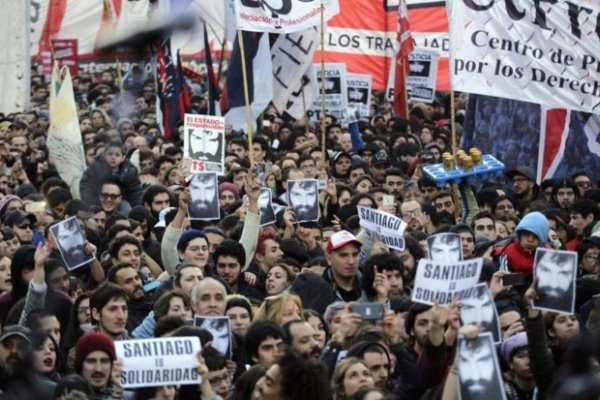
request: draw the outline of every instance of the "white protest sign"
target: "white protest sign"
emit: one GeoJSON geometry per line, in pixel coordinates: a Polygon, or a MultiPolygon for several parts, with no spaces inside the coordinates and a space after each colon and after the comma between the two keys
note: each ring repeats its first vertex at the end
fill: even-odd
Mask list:
{"type": "Polygon", "coordinates": [[[436,300],[443,306],[449,305],[455,297],[460,300],[466,297],[473,297],[473,291],[477,291],[476,285],[478,282],[482,267],[483,259],[479,258],[474,260],[460,261],[449,264],[435,262],[431,260],[425,259],[420,259],[417,267],[414,288],[413,288],[411,300],[418,303],[433,305],[436,300]]]}
{"type": "MultiPolygon", "coordinates": [[[[342,119],[347,107],[346,65],[343,63],[326,63],[323,72],[320,65],[315,65],[317,72],[317,79],[319,90],[321,90],[321,80],[324,75],[325,81],[325,95],[326,111],[338,119],[342,119]]],[[[311,105],[307,113],[312,121],[317,121],[321,119],[321,96],[319,96],[311,105]]]]}
{"type": "Polygon", "coordinates": [[[598,33],[600,8],[599,0],[558,1],[520,0],[517,5],[512,1],[494,1],[448,0],[448,9],[450,32],[451,78],[453,90],[539,103],[552,107],[572,109],[595,113],[600,112],[600,37],[598,33]]]}
{"type": "Polygon", "coordinates": [[[368,207],[361,206],[357,206],[358,213],[360,220],[360,225],[373,239],[381,242],[392,249],[403,251],[405,248],[404,232],[407,226],[403,220],[389,213],[368,207]]]}
{"type": "Polygon", "coordinates": [[[369,113],[371,98],[372,76],[368,74],[349,74],[347,76],[347,88],[348,104],[355,104],[361,117],[365,117],[369,115],[369,113]]]}
{"type": "Polygon", "coordinates": [[[339,7],[338,0],[281,0],[277,1],[267,0],[235,0],[235,15],[237,28],[241,30],[266,32],[277,33],[286,33],[301,30],[313,26],[319,25],[321,20],[321,3],[325,5],[324,17],[327,21],[339,12],[339,7]]]}
{"type": "Polygon", "coordinates": [[[192,160],[190,168],[191,172],[215,172],[218,174],[225,174],[225,168],[224,160],[225,156],[225,121],[223,117],[203,115],[185,114],[184,119],[184,151],[185,157],[192,160]]]}
{"type": "Polygon", "coordinates": [[[412,101],[431,103],[433,102],[435,93],[439,56],[439,52],[427,49],[417,48],[409,55],[410,68],[410,72],[407,78],[406,82],[409,98],[412,101]]]}
{"type": "Polygon", "coordinates": [[[173,337],[171,338],[160,338],[133,340],[115,341],[115,350],[118,359],[122,360],[123,366],[120,381],[123,388],[132,388],[152,386],[199,384],[201,379],[196,369],[199,365],[197,355],[201,348],[199,337],[173,337]]]}

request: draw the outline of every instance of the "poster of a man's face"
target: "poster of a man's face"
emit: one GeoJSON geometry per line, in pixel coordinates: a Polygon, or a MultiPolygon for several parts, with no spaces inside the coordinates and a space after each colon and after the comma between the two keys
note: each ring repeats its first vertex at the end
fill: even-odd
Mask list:
{"type": "Polygon", "coordinates": [[[308,179],[304,180],[288,180],[288,186],[287,201],[289,206],[294,210],[296,222],[318,221],[319,217],[318,186],[318,180],[314,179],[308,179]]]}
{"type": "Polygon", "coordinates": [[[482,328],[482,332],[489,332],[493,335],[494,343],[499,343],[501,340],[497,312],[493,299],[485,283],[474,286],[471,296],[463,297],[461,301],[460,316],[461,324],[465,325],[470,324],[479,324],[482,328]]]}
{"type": "Polygon", "coordinates": [[[208,331],[212,334],[213,338],[211,343],[213,348],[214,348],[224,355],[227,359],[231,359],[231,330],[229,317],[209,317],[196,315],[194,323],[195,326],[208,331]]]}
{"type": "Polygon", "coordinates": [[[493,346],[492,337],[490,333],[483,333],[473,340],[468,340],[461,336],[458,340],[458,361],[459,381],[460,385],[459,390],[460,400],[500,400],[505,399],[505,393],[503,389],[496,353],[493,346]]]}
{"type": "Polygon", "coordinates": [[[211,172],[209,173],[197,173],[193,174],[190,183],[191,201],[188,206],[189,219],[208,220],[220,219],[220,211],[219,207],[217,177],[216,173],[211,172]]]}
{"type": "Polygon", "coordinates": [[[259,195],[258,201],[258,205],[260,216],[260,226],[265,226],[276,222],[275,211],[272,204],[272,192],[270,188],[261,188],[259,195]]]}
{"type": "Polygon", "coordinates": [[[51,231],[55,239],[62,257],[68,269],[71,270],[86,264],[92,261],[94,257],[93,253],[88,255],[85,251],[85,244],[86,240],[83,232],[76,217],[72,217],[51,227],[51,231]]]}
{"type": "Polygon", "coordinates": [[[215,130],[199,128],[188,128],[187,132],[189,145],[188,148],[188,157],[195,160],[201,160],[209,162],[222,163],[224,156],[223,136],[221,132],[215,130]]]}
{"type": "Polygon", "coordinates": [[[537,288],[536,286],[537,298],[533,304],[535,308],[565,313],[573,314],[575,302],[575,285],[577,261],[577,252],[537,248],[534,265],[534,273],[537,280],[537,288]]]}
{"type": "Polygon", "coordinates": [[[460,237],[458,234],[450,233],[443,233],[428,237],[427,239],[428,253],[431,260],[445,264],[451,264],[456,262],[462,260],[462,246],[460,237]]]}

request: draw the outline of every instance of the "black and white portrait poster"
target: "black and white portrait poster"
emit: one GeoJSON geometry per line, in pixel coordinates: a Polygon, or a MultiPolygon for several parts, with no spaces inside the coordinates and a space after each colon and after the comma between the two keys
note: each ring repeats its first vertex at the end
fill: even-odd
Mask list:
{"type": "Polygon", "coordinates": [[[213,172],[207,172],[205,173],[194,173],[190,180],[190,185],[191,200],[188,206],[188,215],[190,220],[211,220],[220,219],[220,213],[218,193],[218,187],[217,174],[213,172]]]}
{"type": "Polygon", "coordinates": [[[482,332],[488,332],[492,334],[494,342],[497,344],[501,342],[500,327],[496,307],[490,292],[486,284],[482,283],[475,286],[474,290],[463,297],[460,303],[460,319],[462,325],[474,324],[478,324],[482,327],[482,332]]]}
{"type": "Polygon", "coordinates": [[[462,336],[458,337],[458,362],[459,384],[459,398],[462,400],[505,400],[505,393],[503,387],[501,375],[491,333],[482,333],[475,339],[469,340],[462,336]]]}
{"type": "Polygon", "coordinates": [[[185,114],[184,125],[184,150],[185,158],[191,159],[191,172],[215,172],[221,175],[225,173],[225,165],[224,161],[225,155],[225,122],[223,117],[203,115],[185,114]]]}
{"type": "Polygon", "coordinates": [[[84,233],[79,224],[78,219],[74,216],[53,226],[50,229],[54,237],[59,249],[61,255],[67,268],[72,270],[88,263],[94,259],[94,255],[86,253],[85,249],[86,241],[84,233]]]}
{"type": "Polygon", "coordinates": [[[541,248],[537,248],[534,264],[534,275],[537,280],[537,285],[536,289],[537,297],[533,303],[533,307],[537,309],[553,311],[563,313],[573,314],[575,306],[575,290],[576,270],[578,262],[578,257],[576,252],[541,248]]]}
{"type": "Polygon", "coordinates": [[[258,205],[260,216],[260,227],[272,224],[276,222],[276,217],[274,208],[272,202],[272,192],[270,188],[263,187],[260,190],[258,201],[258,205]]]}
{"type": "Polygon", "coordinates": [[[462,260],[462,246],[460,236],[454,233],[442,233],[434,235],[427,238],[427,243],[429,258],[434,261],[442,263],[453,263],[462,260]]]}
{"type": "Polygon", "coordinates": [[[213,317],[196,315],[194,321],[195,326],[210,332],[213,336],[212,347],[216,349],[228,359],[231,359],[232,351],[232,338],[229,317],[226,316],[222,317],[213,317]]]}
{"type": "Polygon", "coordinates": [[[288,180],[287,203],[293,210],[295,214],[295,222],[299,222],[318,221],[320,214],[318,195],[318,180],[314,179],[306,179],[302,180],[288,180]]]}

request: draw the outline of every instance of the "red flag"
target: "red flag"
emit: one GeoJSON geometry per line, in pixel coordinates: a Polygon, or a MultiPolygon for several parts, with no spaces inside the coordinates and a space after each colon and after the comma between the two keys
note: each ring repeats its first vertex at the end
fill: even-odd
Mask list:
{"type": "Polygon", "coordinates": [[[411,34],[407,8],[405,0],[400,0],[399,4],[398,13],[397,37],[399,48],[395,58],[395,69],[394,90],[393,107],[397,116],[408,118],[408,110],[406,86],[406,77],[410,71],[408,57],[414,48],[413,39],[411,34]]]}

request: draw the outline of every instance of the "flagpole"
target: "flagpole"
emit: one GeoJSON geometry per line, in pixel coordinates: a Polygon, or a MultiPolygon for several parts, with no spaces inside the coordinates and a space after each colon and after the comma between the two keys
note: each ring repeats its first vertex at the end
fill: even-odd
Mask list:
{"type": "Polygon", "coordinates": [[[325,100],[325,18],[324,16],[325,8],[324,4],[321,4],[321,72],[321,86],[320,90],[321,94],[321,142],[323,158],[326,163],[328,159],[328,156],[326,147],[325,116],[326,105],[325,100]]]}
{"type": "Polygon", "coordinates": [[[245,58],[245,54],[243,37],[242,30],[238,30],[237,33],[238,37],[238,41],[240,49],[242,71],[243,85],[245,105],[246,115],[246,120],[248,140],[248,147],[249,161],[251,166],[255,163],[253,162],[252,145],[252,137],[253,135],[252,130],[251,113],[249,95],[247,74],[245,58]]]}
{"type": "Polygon", "coordinates": [[[304,88],[304,84],[301,89],[302,101],[303,108],[304,122],[305,130],[305,134],[308,134],[309,132],[308,120],[306,117],[306,106],[304,88]]]}
{"type": "Polygon", "coordinates": [[[452,153],[455,159],[456,159],[457,147],[457,142],[455,122],[455,94],[453,88],[451,88],[450,93],[450,102],[451,124],[451,139],[452,153]]]}
{"type": "Polygon", "coordinates": [[[403,91],[405,110],[406,119],[408,120],[409,118],[409,109],[407,88],[406,71],[406,67],[405,63],[408,59],[406,58],[402,59],[401,57],[402,65],[401,71],[402,75],[403,79],[402,79],[404,87],[403,91]]]}

